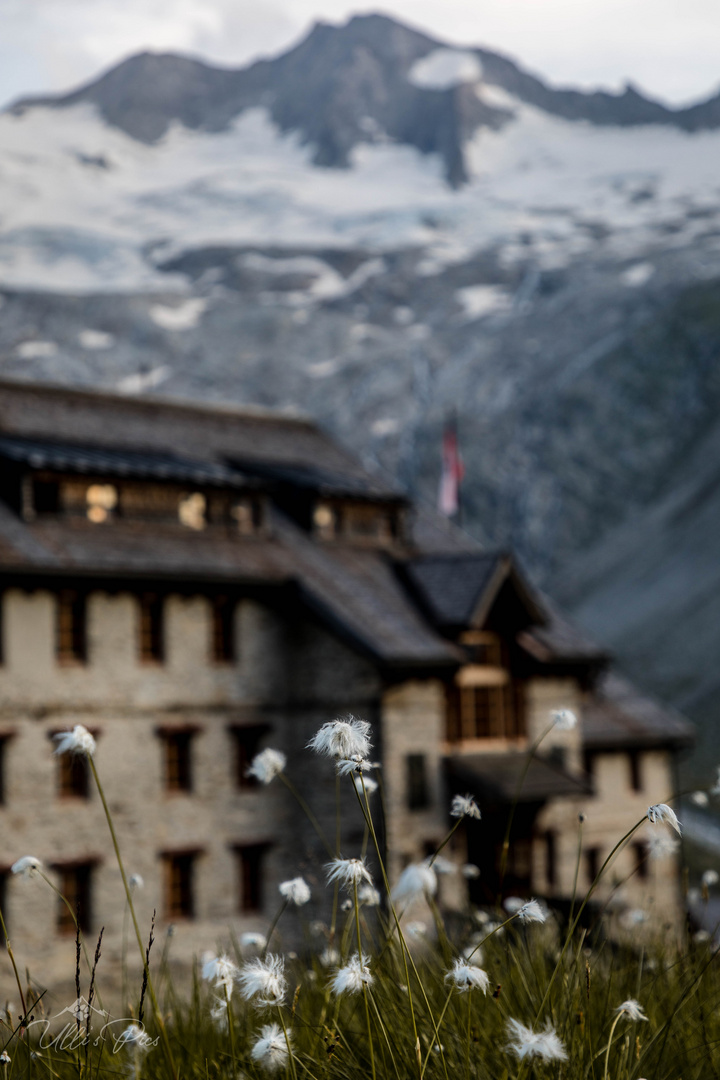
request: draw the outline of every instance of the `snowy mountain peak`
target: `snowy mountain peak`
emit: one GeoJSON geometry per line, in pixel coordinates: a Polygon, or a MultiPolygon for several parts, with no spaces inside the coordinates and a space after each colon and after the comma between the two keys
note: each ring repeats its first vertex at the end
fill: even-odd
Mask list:
{"type": "Polygon", "coordinates": [[[720,126],[720,100],[676,112],[647,99],[630,85],[620,95],[552,89],[508,59],[485,49],[455,49],[383,15],[356,16],[340,27],[318,22],[302,42],[277,58],[236,69],[224,69],[179,55],[144,53],[129,58],[90,83],[64,95],[23,99],[10,110],[17,116],[39,106],[61,109],[86,102],[95,106],[107,123],[143,143],[156,144],[176,122],[191,130],[223,132],[249,108],[269,107],[271,118],[283,133],[295,133],[312,148],[315,165],[347,169],[355,146],[387,141],[441,157],[447,181],[455,188],[470,179],[465,145],[479,129],[498,130],[512,117],[507,111],[487,103],[491,99],[472,93],[472,85],[482,81],[555,116],[602,125],[668,124],[689,129],[720,126]]]}

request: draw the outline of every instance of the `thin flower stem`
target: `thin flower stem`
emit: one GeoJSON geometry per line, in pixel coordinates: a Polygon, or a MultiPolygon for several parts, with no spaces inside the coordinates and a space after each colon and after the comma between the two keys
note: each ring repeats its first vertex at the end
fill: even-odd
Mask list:
{"type": "Polygon", "coordinates": [[[234,1020],[231,1007],[231,1003],[226,984],[223,985],[226,1003],[226,1008],[232,1060],[233,1077],[237,1077],[236,1049],[235,1044],[234,1020]]]}
{"type": "MultiPolygon", "coordinates": [[[[360,773],[364,799],[364,806],[354,782],[352,786],[372,837],[388,898],[388,902],[401,945],[411,1019],[415,1043],[415,1054],[419,1077],[422,1070],[421,1047],[418,1032],[409,976],[408,961],[412,968],[421,991],[435,1035],[439,1045],[439,1033],[427,995],[404,936],[395,907],[390,897],[390,887],[371,813],[368,795],[360,773]]],[[[446,1079],[448,1078],[447,1067],[444,1055],[441,1048],[441,1058],[446,1079]]]]}
{"type": "Polygon", "coordinates": [[[518,780],[505,831],[502,848],[499,876],[499,886],[498,905],[500,901],[509,852],[510,836],[515,812],[525,780],[535,753],[544,739],[555,727],[554,720],[540,735],[527,751],[524,766],[518,780]]]}
{"type": "Polygon", "coordinates": [[[603,1080],[608,1080],[609,1057],[614,1033],[618,1023],[623,1013],[618,1013],[611,1026],[607,1046],[603,1076],[603,1080]]]}
{"type": "Polygon", "coordinates": [[[315,815],[304,798],[284,772],[280,772],[279,777],[296,800],[307,817],[330,858],[334,855],[333,851],[324,834],[315,815]]]}
{"type": "Polygon", "coordinates": [[[378,1024],[383,1035],[397,1079],[401,1080],[397,1065],[392,1050],[392,1048],[386,1027],[383,1021],[372,993],[368,991],[368,995],[376,1016],[378,1024]]]}
{"type": "Polygon", "coordinates": [[[0,908],[0,924],[5,941],[7,951],[15,977],[21,1003],[23,1021],[27,1022],[27,1009],[20,979],[17,967],[7,931],[3,913],[0,908]]]}
{"type": "MultiPolygon", "coordinates": [[[[444,1018],[453,996],[453,991],[451,990],[448,994],[437,1024],[437,1030],[439,1030],[443,1022],[444,1018]]],[[[433,1049],[432,1042],[426,1053],[422,1068],[420,1075],[420,1080],[423,1080],[424,1075],[433,1049]]]]}
{"type": "Polygon", "coordinates": [[[262,958],[264,959],[268,951],[271,938],[283,914],[287,908],[290,900],[286,898],[279,908],[273,920],[266,936],[266,942],[262,954],[262,958]]]}
{"type": "Polygon", "coordinates": [[[471,1024],[471,995],[469,991],[467,994],[467,1015],[466,1038],[466,1080],[470,1080],[470,1046],[471,1024]]]}
{"type": "Polygon", "coordinates": [[[570,926],[561,952],[547,986],[541,1003],[536,1015],[535,1024],[539,1020],[549,997],[552,986],[560,968],[569,945],[583,912],[601,879],[604,872],[614,857],[621,848],[626,845],[630,838],[645,821],[647,817],[643,816],[615,845],[605,860],[590,887],[573,921],[570,926]]]}
{"type": "MultiPolygon", "coordinates": [[[[370,1020],[367,985],[363,979],[362,988],[365,1008],[370,1056],[371,1069],[373,1080],[376,1078],[376,1074],[372,1030],[370,1020]]],[[[353,884],[355,919],[358,955],[358,958],[361,972],[363,971],[363,960],[358,898],[357,893],[357,883],[356,880],[353,884]]]]}
{"type": "Polygon", "coordinates": [[[451,839],[455,832],[465,819],[465,815],[462,815],[455,823],[437,848],[428,862],[428,866],[431,867],[441,852],[451,839]]]}
{"type": "Polygon", "coordinates": [[[581,815],[578,822],[578,841],[575,867],[572,896],[569,920],[571,924],[574,916],[574,911],[577,893],[577,888],[582,851],[583,829],[583,818],[581,815]]]}
{"type": "Polygon", "coordinates": [[[149,970],[149,966],[135,911],[130,888],[121,855],[118,841],[111,815],[102,784],[92,755],[88,754],[87,759],[104,810],[124,888],[135,931],[143,969],[147,979],[147,986],[155,1018],[160,1034],[166,1058],[173,1080],[179,1080],[179,1075],[173,1057],[166,1028],[155,993],[149,970]]]}
{"type": "Polygon", "coordinates": [[[285,1021],[282,1010],[282,1006],[278,1006],[278,1013],[285,1038],[293,1080],[297,1080],[297,1075],[294,1057],[285,1021]]]}

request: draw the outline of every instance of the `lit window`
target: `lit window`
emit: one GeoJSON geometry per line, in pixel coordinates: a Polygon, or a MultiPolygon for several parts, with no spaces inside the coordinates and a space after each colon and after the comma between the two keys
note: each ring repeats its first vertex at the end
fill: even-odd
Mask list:
{"type": "Polygon", "coordinates": [[[155,594],[143,594],[140,598],[139,623],[139,648],[141,660],[145,662],[162,662],[164,658],[164,603],[163,598],[155,594]]]}
{"type": "Polygon", "coordinates": [[[182,525],[195,530],[203,530],[206,525],[206,497],[201,493],[196,492],[182,497],[181,498],[178,505],[178,516],[182,525]]]}
{"type": "Polygon", "coordinates": [[[232,518],[236,521],[239,532],[244,535],[249,535],[254,533],[262,527],[262,502],[257,498],[250,498],[241,500],[232,506],[230,513],[232,518]]]}
{"type": "Polygon", "coordinates": [[[452,742],[468,739],[496,738],[503,739],[516,739],[525,735],[521,687],[508,681],[500,685],[453,685],[447,688],[447,739],[452,742]]]}
{"type": "Polygon", "coordinates": [[[86,595],[72,590],[64,590],[58,594],[56,613],[56,656],[62,662],[84,662],[86,658],[86,595]]]}
{"type": "Polygon", "coordinates": [[[94,484],[87,487],[86,496],[87,518],[94,523],[102,523],[108,520],[113,510],[117,507],[118,499],[118,493],[116,487],[110,484],[94,484]]]}
{"type": "Polygon", "coordinates": [[[165,916],[167,920],[190,919],[194,917],[195,913],[194,880],[194,867],[198,851],[189,852],[175,852],[163,854],[164,869],[164,898],[165,916]]]}
{"type": "Polygon", "coordinates": [[[58,932],[62,935],[74,936],[76,932],[75,924],[71,915],[71,911],[76,915],[80,929],[84,933],[90,932],[92,923],[92,880],[93,862],[85,862],[56,867],[60,876],[59,889],[63,899],[58,898],[57,923],[58,932]]]}
{"type": "Polygon", "coordinates": [[[313,523],[316,534],[322,539],[331,539],[335,536],[338,529],[338,516],[333,507],[323,503],[316,504],[313,514],[313,523]]]}
{"type": "Polygon", "coordinates": [[[239,911],[244,913],[261,912],[263,905],[263,877],[262,870],[264,858],[269,845],[264,843],[236,847],[236,851],[239,880],[238,905],[239,911]]]}

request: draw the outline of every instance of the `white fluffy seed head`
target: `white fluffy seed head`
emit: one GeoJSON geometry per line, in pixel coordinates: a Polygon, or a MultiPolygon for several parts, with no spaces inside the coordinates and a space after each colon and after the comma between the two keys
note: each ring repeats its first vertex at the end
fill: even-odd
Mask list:
{"type": "Polygon", "coordinates": [[[251,1052],[252,1059],[270,1072],[275,1072],[285,1067],[289,1058],[288,1043],[285,1036],[279,1025],[273,1023],[262,1027],[260,1037],[253,1046],[251,1052]]]}
{"type": "Polygon", "coordinates": [[[394,903],[409,903],[426,895],[434,896],[437,891],[437,877],[433,869],[424,863],[410,863],[402,872],[391,893],[391,898],[394,903]]]}
{"type": "Polygon", "coordinates": [[[461,959],[455,959],[452,969],[445,974],[445,981],[450,983],[460,992],[467,992],[476,988],[486,995],[490,981],[488,975],[484,970],[461,959]]]}
{"type": "Polygon", "coordinates": [[[566,709],[551,710],[551,719],[556,729],[562,731],[568,731],[574,729],[577,725],[577,716],[572,710],[566,709]]]}
{"type": "Polygon", "coordinates": [[[521,1060],[527,1057],[539,1057],[546,1061],[567,1061],[567,1054],[561,1041],[548,1020],[544,1029],[536,1032],[514,1019],[510,1019],[506,1022],[510,1040],[507,1049],[514,1053],[521,1060]]]}
{"type": "Polygon", "coordinates": [[[354,994],[360,992],[364,986],[371,987],[374,980],[369,968],[369,958],[365,956],[361,957],[356,955],[350,959],[346,965],[338,969],[331,983],[331,990],[337,995],[344,993],[354,994]]]}
{"type": "Polygon", "coordinates": [[[267,748],[256,755],[246,773],[247,777],[253,777],[265,785],[269,784],[272,780],[284,771],[286,763],[286,756],[280,751],[271,748],[267,748]]]}
{"type": "Polygon", "coordinates": [[[661,822],[666,822],[681,836],[681,825],[673,809],[666,804],[656,804],[649,807],[647,813],[648,820],[653,824],[661,822]]]}
{"type": "Polygon", "coordinates": [[[648,1019],[638,1001],[634,999],[628,999],[615,1009],[614,1012],[625,1014],[631,1021],[647,1021],[648,1019]]]}
{"type": "Polygon", "coordinates": [[[378,787],[378,783],[373,779],[366,775],[362,776],[358,775],[354,775],[353,780],[356,790],[362,799],[364,793],[369,797],[377,791],[378,787]]]}
{"type": "Polygon", "coordinates": [[[358,758],[367,759],[371,746],[369,736],[371,728],[368,722],[349,716],[343,719],[337,719],[324,724],[309,743],[307,747],[323,755],[345,760],[358,758]]]}
{"type": "Polygon", "coordinates": [[[675,855],[680,845],[679,841],[670,836],[662,834],[657,834],[649,837],[646,842],[648,857],[652,860],[657,860],[670,857],[675,855]]]}
{"type": "Polygon", "coordinates": [[[70,731],[59,733],[53,736],[57,743],[55,754],[59,755],[68,752],[72,754],[83,754],[87,756],[93,756],[96,749],[96,741],[87,728],[79,724],[70,731]]]}
{"type": "Polygon", "coordinates": [[[265,936],[258,932],[253,932],[249,931],[242,934],[240,940],[241,946],[244,948],[252,948],[263,949],[266,947],[267,943],[265,936]]]}
{"type": "Polygon", "coordinates": [[[282,1004],[287,988],[287,983],[284,972],[284,958],[269,953],[265,959],[258,958],[244,964],[239,973],[238,980],[241,996],[246,999],[261,1007],[282,1004]]]}
{"type": "Polygon", "coordinates": [[[328,883],[338,882],[342,888],[352,889],[362,883],[373,884],[371,875],[363,859],[348,859],[336,858],[326,865],[328,883]]]}
{"type": "Polygon", "coordinates": [[[40,859],[30,855],[21,858],[14,863],[11,868],[11,872],[24,878],[29,879],[37,876],[42,869],[43,865],[40,859]]]}
{"type": "Polygon", "coordinates": [[[239,968],[225,953],[218,956],[209,958],[203,963],[202,974],[203,979],[212,982],[215,987],[224,989],[230,998],[236,980],[239,974],[239,968]]]}
{"type": "Polygon", "coordinates": [[[547,914],[545,910],[536,899],[531,899],[520,907],[517,912],[517,918],[523,922],[545,922],[547,918],[547,914]]]}
{"type": "Polygon", "coordinates": [[[481,812],[475,801],[474,797],[469,794],[463,796],[458,794],[454,796],[451,803],[450,816],[459,818],[466,817],[470,817],[479,820],[481,817],[481,812]]]}
{"type": "Polygon", "coordinates": [[[301,876],[284,882],[279,885],[279,892],[285,899],[297,906],[301,906],[307,903],[311,897],[311,892],[309,886],[301,876]]]}

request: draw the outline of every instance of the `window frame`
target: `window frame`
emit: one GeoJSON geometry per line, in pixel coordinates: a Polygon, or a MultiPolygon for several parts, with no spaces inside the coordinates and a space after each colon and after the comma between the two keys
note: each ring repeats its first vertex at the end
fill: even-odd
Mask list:
{"type": "Polygon", "coordinates": [[[251,790],[260,786],[257,777],[247,775],[247,769],[260,749],[260,744],[272,728],[269,724],[262,722],[252,722],[247,724],[235,723],[228,725],[227,729],[233,744],[233,760],[232,764],[234,785],[236,790],[251,790]]]}
{"type": "Polygon", "coordinates": [[[182,920],[193,921],[197,916],[197,903],[195,873],[197,861],[202,852],[200,848],[166,850],[160,853],[163,864],[163,914],[166,921],[171,922],[182,920]],[[179,894],[179,902],[175,902],[175,896],[179,894]],[[178,876],[174,878],[174,871],[178,871],[178,876]]]}
{"type": "Polygon", "coordinates": [[[77,920],[80,931],[86,934],[92,932],[93,922],[93,883],[94,872],[100,860],[96,858],[84,859],[52,864],[52,868],[60,877],[59,892],[56,921],[56,933],[62,937],[74,937],[77,932],[74,920],[70,913],[71,909],[77,920]]]}
{"type": "Polygon", "coordinates": [[[160,665],[166,661],[166,618],[165,607],[167,598],[161,593],[145,592],[138,595],[138,653],[141,664],[160,665]]]}
{"type": "Polygon", "coordinates": [[[89,596],[85,590],[68,588],[59,590],[55,598],[55,655],[57,663],[63,666],[71,666],[86,665],[88,661],[88,618],[89,596]]]}
{"type": "Polygon", "coordinates": [[[203,729],[196,725],[169,725],[156,728],[155,733],[162,745],[162,762],[163,792],[172,795],[192,794],[195,790],[195,774],[192,745],[194,737],[203,729]]]}
{"type": "Polygon", "coordinates": [[[264,910],[265,882],[263,868],[266,857],[271,845],[268,840],[230,845],[235,854],[237,882],[237,912],[242,915],[260,914],[264,910]]]}

